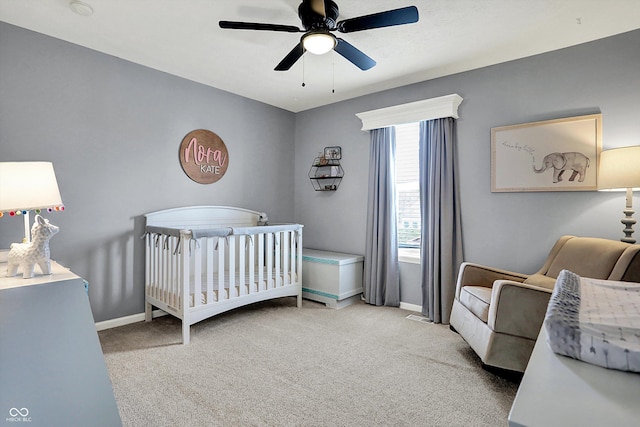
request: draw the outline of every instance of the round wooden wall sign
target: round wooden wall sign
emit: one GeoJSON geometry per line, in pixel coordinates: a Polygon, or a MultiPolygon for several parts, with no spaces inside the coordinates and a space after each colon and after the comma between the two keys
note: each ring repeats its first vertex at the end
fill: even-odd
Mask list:
{"type": "Polygon", "coordinates": [[[229,157],[227,149],[221,138],[216,134],[207,130],[200,129],[189,132],[180,143],[179,157],[182,168],[186,175],[192,180],[201,184],[210,184],[216,182],[223,177],[228,167],[229,161],[229,157]]]}

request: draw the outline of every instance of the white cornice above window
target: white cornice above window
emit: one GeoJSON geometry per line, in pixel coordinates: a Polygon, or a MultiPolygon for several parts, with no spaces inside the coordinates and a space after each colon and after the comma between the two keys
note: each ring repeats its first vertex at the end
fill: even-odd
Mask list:
{"type": "Polygon", "coordinates": [[[435,98],[373,110],[356,114],[357,117],[361,119],[363,131],[408,123],[412,123],[427,120],[448,117],[458,118],[458,107],[464,99],[456,94],[452,94],[435,98]]]}

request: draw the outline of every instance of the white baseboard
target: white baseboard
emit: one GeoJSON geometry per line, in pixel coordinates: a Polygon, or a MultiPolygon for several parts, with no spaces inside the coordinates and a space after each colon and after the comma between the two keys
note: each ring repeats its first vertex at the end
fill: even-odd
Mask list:
{"type": "MultiPolygon", "coordinates": [[[[95,323],[96,330],[99,331],[127,325],[144,321],[145,317],[145,313],[141,313],[108,320],[95,323]]],[[[422,307],[418,305],[400,302],[399,308],[402,309],[415,312],[422,312],[422,307]]],[[[153,311],[152,316],[154,318],[167,315],[167,313],[158,309],[153,311]]]]}
{"type": "Polygon", "coordinates": [[[410,311],[419,312],[421,313],[422,311],[422,306],[413,304],[400,302],[400,304],[399,308],[410,311]]]}
{"type": "MultiPolygon", "coordinates": [[[[145,320],[145,313],[141,313],[108,320],[95,323],[96,330],[100,331],[117,327],[124,326],[130,324],[141,322],[145,320]]],[[[152,313],[152,317],[154,318],[162,316],[167,315],[167,313],[161,310],[154,310],[152,313]]]]}

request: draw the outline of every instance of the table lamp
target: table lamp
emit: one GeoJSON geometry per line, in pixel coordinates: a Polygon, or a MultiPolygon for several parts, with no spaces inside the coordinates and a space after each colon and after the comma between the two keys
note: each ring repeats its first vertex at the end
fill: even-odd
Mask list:
{"type": "Polygon", "coordinates": [[[632,217],[634,212],[632,208],[633,191],[640,191],[640,146],[630,146],[602,151],[600,157],[598,177],[598,190],[622,191],[626,190],[626,207],[622,212],[626,215],[621,221],[625,226],[623,231],[625,235],[620,241],[631,243],[637,242],[632,236],[634,231],[632,227],[637,221],[632,217]]]}
{"type": "Polygon", "coordinates": [[[0,217],[5,215],[14,216],[24,216],[24,222],[25,242],[31,242],[29,212],[32,210],[39,214],[41,210],[55,211],[64,210],[52,162],[0,162],[0,217]]]}

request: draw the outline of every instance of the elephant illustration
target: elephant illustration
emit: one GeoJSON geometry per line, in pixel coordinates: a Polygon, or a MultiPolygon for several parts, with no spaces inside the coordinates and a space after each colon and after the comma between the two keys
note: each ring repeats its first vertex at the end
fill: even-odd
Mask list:
{"type": "Polygon", "coordinates": [[[589,158],[584,154],[577,152],[572,152],[560,153],[557,152],[548,154],[544,157],[542,165],[540,169],[538,169],[533,165],[534,172],[538,173],[542,173],[551,168],[554,168],[553,179],[553,183],[557,183],[563,181],[562,174],[567,170],[572,170],[572,174],[568,181],[574,181],[577,175],[579,176],[578,181],[583,182],[585,178],[586,172],[589,166],[590,162],[589,158]]]}

